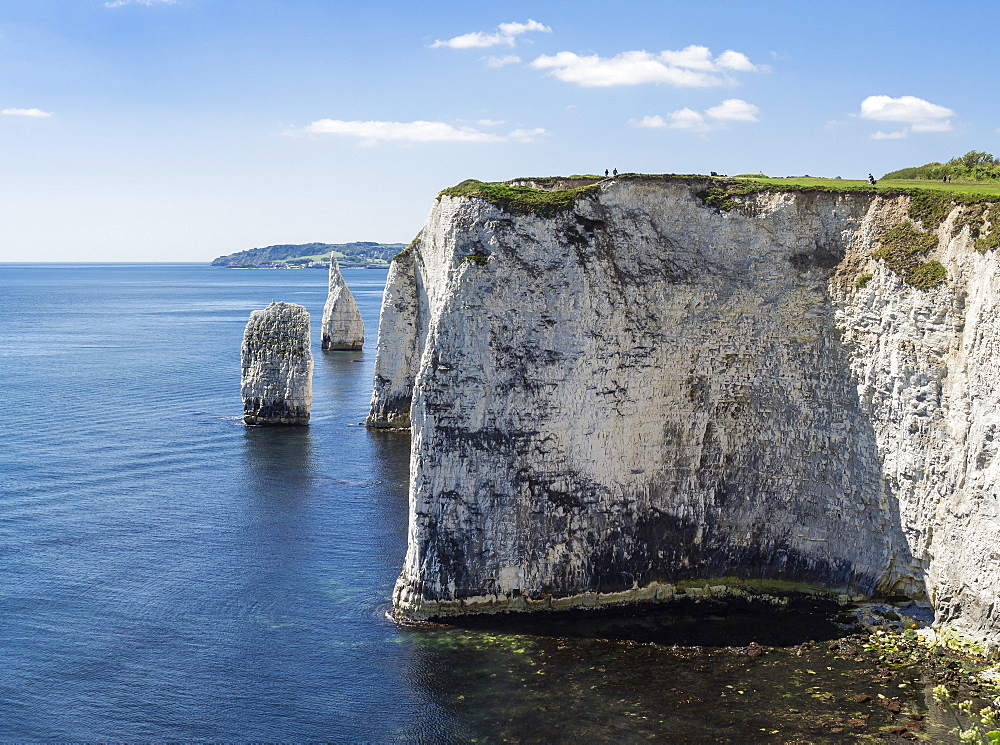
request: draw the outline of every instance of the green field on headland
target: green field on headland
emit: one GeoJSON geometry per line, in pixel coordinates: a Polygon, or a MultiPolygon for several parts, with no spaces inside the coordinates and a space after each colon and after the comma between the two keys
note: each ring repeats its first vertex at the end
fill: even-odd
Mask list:
{"type": "Polygon", "coordinates": [[[988,197],[1000,196],[1000,182],[954,181],[946,183],[939,181],[924,179],[890,179],[878,180],[876,186],[871,186],[867,180],[858,180],[812,177],[765,177],[755,176],[736,176],[737,180],[749,180],[765,184],[786,187],[801,187],[839,190],[911,191],[917,189],[939,191],[958,194],[988,197]]]}

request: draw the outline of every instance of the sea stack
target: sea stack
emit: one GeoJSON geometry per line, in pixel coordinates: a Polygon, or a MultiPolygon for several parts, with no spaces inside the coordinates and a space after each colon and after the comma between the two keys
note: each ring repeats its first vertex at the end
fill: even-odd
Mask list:
{"type": "Polygon", "coordinates": [[[327,351],[346,350],[352,351],[362,349],[364,341],[364,325],[354,297],[346,285],[339,269],[335,254],[331,253],[330,261],[328,297],[324,307],[322,322],[322,349],[327,351]]]}
{"type": "Polygon", "coordinates": [[[244,422],[248,425],[308,425],[312,398],[312,384],[313,362],[310,345],[310,317],[306,309],[300,305],[273,301],[267,308],[252,312],[245,330],[242,348],[242,393],[244,404],[244,422]]]}

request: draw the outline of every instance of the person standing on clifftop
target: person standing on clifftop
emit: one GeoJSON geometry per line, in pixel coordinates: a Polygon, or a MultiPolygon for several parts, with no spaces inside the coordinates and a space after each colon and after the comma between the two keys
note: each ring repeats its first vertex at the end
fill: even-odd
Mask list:
{"type": "Polygon", "coordinates": [[[617,169],[616,167],[613,171],[613,174],[616,178],[618,174],[618,173],[617,169]]]}
{"type": "Polygon", "coordinates": [[[609,175],[609,172],[607,168],[605,171],[605,177],[606,179],[609,175]]]}

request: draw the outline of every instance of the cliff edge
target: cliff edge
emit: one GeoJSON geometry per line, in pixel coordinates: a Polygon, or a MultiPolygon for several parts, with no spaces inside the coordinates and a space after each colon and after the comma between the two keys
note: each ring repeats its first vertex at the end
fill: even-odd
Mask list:
{"type": "Polygon", "coordinates": [[[441,193],[416,241],[392,262],[382,308],[370,426],[412,426],[409,544],[393,600],[398,614],[419,619],[466,613],[557,609],[668,599],[692,581],[783,581],[855,596],[904,595],[931,603],[939,623],[994,647],[1000,643],[1000,516],[998,508],[1000,265],[993,250],[975,251],[1000,217],[994,204],[957,204],[900,193],[782,190],[693,177],[628,177],[596,182],[462,186],[441,193]]]}

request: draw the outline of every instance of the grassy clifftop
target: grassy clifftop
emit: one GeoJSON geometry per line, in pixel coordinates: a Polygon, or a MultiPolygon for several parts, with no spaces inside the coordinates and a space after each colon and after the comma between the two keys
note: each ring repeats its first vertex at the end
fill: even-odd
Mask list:
{"type": "Polygon", "coordinates": [[[596,181],[572,188],[554,188],[561,179],[553,178],[543,179],[516,179],[510,182],[483,182],[471,179],[442,191],[438,196],[467,197],[474,197],[482,199],[511,214],[518,215],[535,214],[544,217],[551,217],[572,207],[576,201],[597,191],[596,181]],[[522,185],[526,183],[533,183],[546,188],[522,185]]]}
{"type": "Polygon", "coordinates": [[[789,191],[862,192],[887,196],[909,194],[935,212],[946,216],[952,205],[994,202],[1000,200],[1000,183],[945,183],[919,179],[881,180],[874,187],[866,180],[856,180],[804,177],[773,178],[758,174],[734,177],[665,174],[661,175],[629,173],[606,179],[595,176],[520,178],[504,182],[486,182],[470,179],[440,192],[439,196],[468,197],[479,198],[513,215],[535,214],[544,217],[551,217],[572,208],[577,201],[597,192],[603,183],[635,181],[678,181],[703,186],[699,196],[710,206],[725,210],[736,207],[736,198],[764,191],[789,191]]]}

